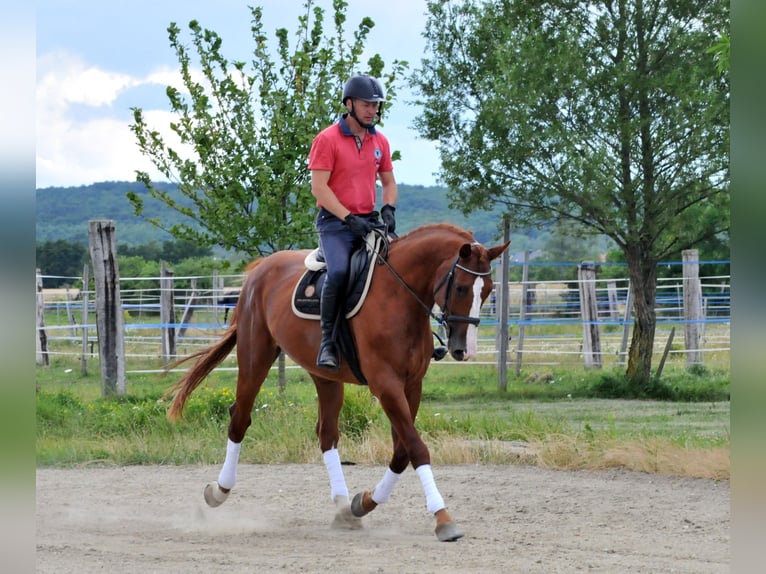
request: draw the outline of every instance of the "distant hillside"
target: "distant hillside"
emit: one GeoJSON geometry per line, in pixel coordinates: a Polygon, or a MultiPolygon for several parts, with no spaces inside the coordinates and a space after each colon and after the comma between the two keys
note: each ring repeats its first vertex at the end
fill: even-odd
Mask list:
{"type": "MultiPolygon", "coordinates": [[[[160,205],[151,198],[142,184],[134,182],[102,182],[91,185],[75,187],[50,187],[36,190],[36,242],[62,239],[87,245],[88,241],[88,221],[96,219],[109,219],[115,221],[118,242],[133,245],[139,245],[154,241],[163,242],[173,239],[170,235],[133,214],[133,209],[127,198],[127,192],[133,191],[142,196],[153,211],[147,212],[154,216],[158,216],[169,222],[179,221],[180,217],[175,211],[160,205]]],[[[171,191],[176,189],[175,185],[161,183],[156,185],[164,190],[171,191]]]]}
{"type": "MultiPolygon", "coordinates": [[[[160,243],[174,239],[170,235],[133,214],[133,209],[126,196],[130,190],[145,198],[146,215],[159,218],[168,225],[182,221],[182,217],[173,210],[152,199],[141,183],[131,182],[102,182],[91,185],[75,187],[50,187],[36,190],[36,242],[64,240],[87,245],[88,220],[97,219],[110,219],[115,221],[117,239],[118,243],[134,246],[156,241],[160,243]]],[[[478,241],[488,244],[499,239],[498,223],[499,217],[497,213],[479,212],[467,217],[448,207],[447,189],[439,187],[412,186],[400,183],[397,210],[397,231],[403,233],[425,223],[448,222],[473,231],[478,241]]],[[[513,237],[513,251],[526,248],[534,249],[543,238],[530,234],[513,237]]],[[[176,185],[158,183],[157,186],[171,193],[176,189],[176,185]]]]}

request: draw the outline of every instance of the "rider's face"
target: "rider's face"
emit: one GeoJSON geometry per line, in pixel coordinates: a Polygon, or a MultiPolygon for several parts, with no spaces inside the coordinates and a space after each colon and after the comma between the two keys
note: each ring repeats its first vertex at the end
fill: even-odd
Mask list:
{"type": "Polygon", "coordinates": [[[350,110],[351,105],[352,105],[357,116],[365,123],[372,123],[376,116],[379,106],[378,102],[370,102],[358,99],[353,99],[348,104],[350,110]]]}

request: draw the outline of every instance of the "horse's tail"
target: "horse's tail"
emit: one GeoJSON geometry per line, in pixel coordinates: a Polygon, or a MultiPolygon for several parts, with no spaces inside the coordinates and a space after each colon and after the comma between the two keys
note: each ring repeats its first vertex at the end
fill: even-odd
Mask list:
{"type": "Polygon", "coordinates": [[[236,345],[237,339],[236,309],[230,326],[217,343],[210,347],[197,352],[169,366],[170,368],[191,360],[197,360],[188,372],[164,394],[165,399],[173,394],[172,402],[167,413],[167,418],[173,422],[181,416],[185,403],[192,393],[199,385],[229,354],[236,345]]]}

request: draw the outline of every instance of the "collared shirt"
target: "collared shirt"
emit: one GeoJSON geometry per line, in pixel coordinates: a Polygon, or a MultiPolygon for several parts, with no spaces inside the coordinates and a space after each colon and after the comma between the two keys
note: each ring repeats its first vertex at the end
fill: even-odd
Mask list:
{"type": "Polygon", "coordinates": [[[328,185],[341,203],[354,214],[368,213],[374,210],[376,197],[376,181],[378,172],[393,171],[389,142],[382,133],[374,128],[367,129],[360,147],[346,120],[347,114],[343,114],[336,123],[322,130],[314,139],[309,156],[309,169],[331,171],[328,185]]]}

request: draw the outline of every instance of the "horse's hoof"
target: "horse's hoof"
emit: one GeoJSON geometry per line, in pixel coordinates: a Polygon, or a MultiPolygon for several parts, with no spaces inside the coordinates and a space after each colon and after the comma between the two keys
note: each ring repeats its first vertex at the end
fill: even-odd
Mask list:
{"type": "Polygon", "coordinates": [[[229,497],[229,491],[224,492],[220,487],[216,481],[206,484],[204,491],[204,499],[208,506],[213,507],[218,507],[229,497]]]}
{"type": "Polygon", "coordinates": [[[447,522],[436,527],[435,533],[439,541],[446,542],[454,541],[464,536],[464,533],[456,526],[454,522],[447,522]]]}
{"type": "Polygon", "coordinates": [[[363,528],[363,525],[359,517],[353,514],[353,512],[348,502],[348,497],[344,496],[337,496],[335,499],[335,503],[337,510],[331,525],[332,529],[355,530],[363,528]]]}
{"type": "Polygon", "coordinates": [[[354,516],[361,518],[369,513],[363,507],[363,492],[359,492],[353,497],[350,507],[351,511],[354,516]]]}

